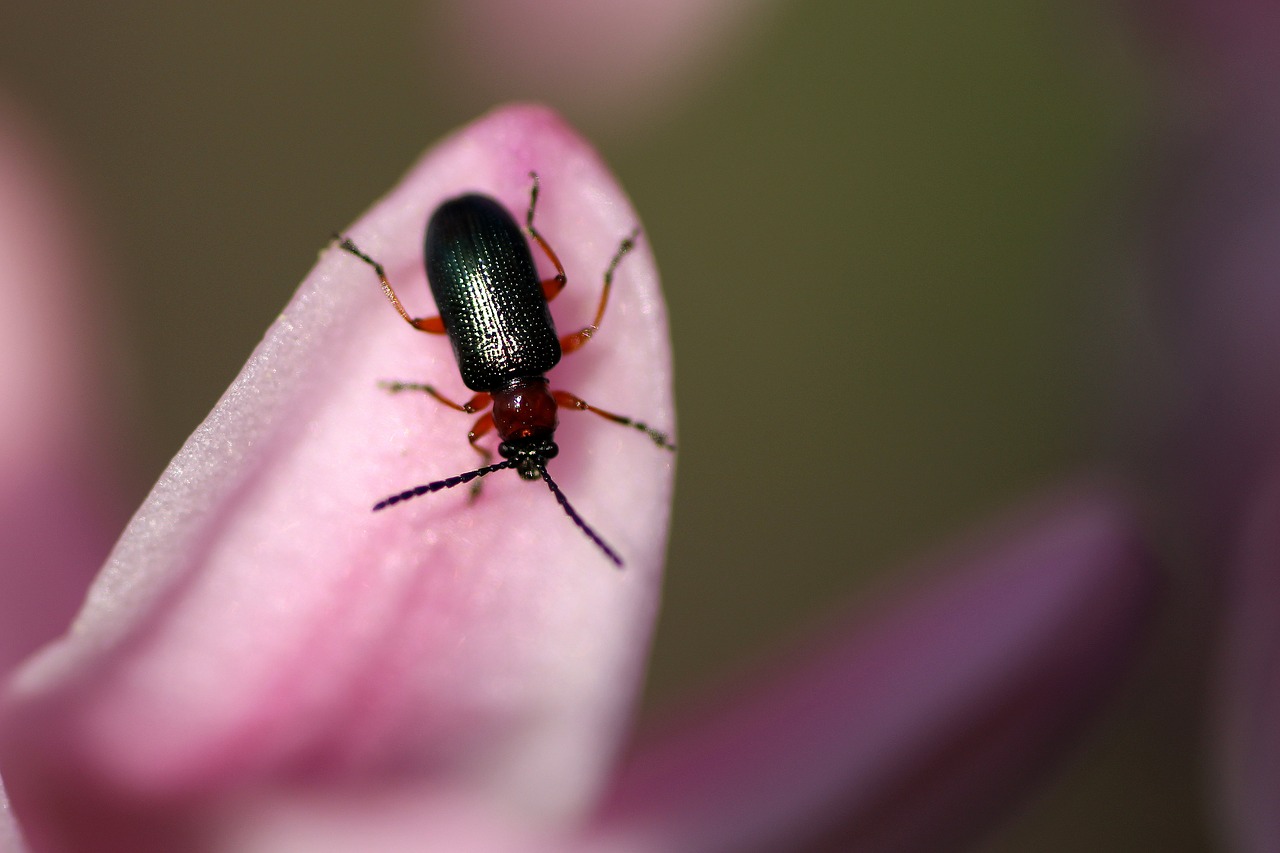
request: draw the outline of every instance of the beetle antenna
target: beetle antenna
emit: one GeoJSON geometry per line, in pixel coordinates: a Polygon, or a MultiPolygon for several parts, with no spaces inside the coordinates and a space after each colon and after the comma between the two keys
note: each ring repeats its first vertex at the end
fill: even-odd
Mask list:
{"type": "Polygon", "coordinates": [[[544,465],[539,469],[542,478],[547,484],[557,500],[566,513],[594,544],[619,568],[623,568],[623,561],[611,547],[585,522],[568,501],[566,497],[553,480],[544,465]]]}
{"type": "Polygon", "coordinates": [[[502,462],[490,465],[458,475],[413,488],[387,498],[379,502],[373,507],[373,511],[378,511],[404,501],[430,493],[454,487],[503,469],[514,467],[515,463],[510,459],[502,462]]]}

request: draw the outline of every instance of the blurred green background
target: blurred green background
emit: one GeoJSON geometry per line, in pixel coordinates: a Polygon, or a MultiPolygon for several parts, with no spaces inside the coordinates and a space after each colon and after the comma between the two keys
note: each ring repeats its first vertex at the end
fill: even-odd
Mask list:
{"type": "MultiPolygon", "coordinates": [[[[893,566],[1097,458],[1101,374],[1109,353],[1095,311],[1116,283],[1107,258],[1147,95],[1130,46],[1096,8],[1021,0],[891,3],[808,0],[769,13],[722,70],[668,106],[623,124],[569,109],[569,117],[596,141],[637,204],[664,276],[677,353],[681,456],[668,579],[650,686],[652,705],[743,665],[842,602],[862,600],[891,581],[893,566]]],[[[60,147],[101,238],[116,323],[126,339],[126,435],[138,475],[130,484],[135,503],[215,402],[335,230],[355,219],[438,137],[488,108],[487,95],[432,72],[416,4],[71,2],[10,6],[0,31],[0,82],[60,147]]],[[[989,851],[1207,851],[1186,688],[1155,673],[1131,685],[1059,777],[983,848],[989,851]]]]}

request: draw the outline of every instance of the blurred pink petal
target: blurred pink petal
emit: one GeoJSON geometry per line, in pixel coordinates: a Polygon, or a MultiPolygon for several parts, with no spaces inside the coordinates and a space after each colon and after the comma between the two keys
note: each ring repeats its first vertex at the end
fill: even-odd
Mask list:
{"type": "Polygon", "coordinates": [[[2,780],[0,780],[0,853],[24,853],[25,849],[22,841],[20,832],[10,808],[2,780]]]}
{"type": "Polygon", "coordinates": [[[987,546],[939,562],[948,572],[883,614],[836,632],[826,647],[815,646],[779,667],[771,683],[728,693],[695,718],[643,741],[609,800],[596,830],[605,849],[672,851],[798,850],[818,841],[832,849],[866,851],[952,851],[1028,789],[1131,663],[1159,581],[1136,535],[1134,519],[1122,501],[1100,489],[1055,503],[989,537],[987,546]]]}
{"type": "Polygon", "coordinates": [[[1144,30],[1172,54],[1171,70],[1187,77],[1180,81],[1184,86],[1192,76],[1212,79],[1217,90],[1211,97],[1211,102],[1230,91],[1259,90],[1272,87],[1280,68],[1280,8],[1271,0],[1220,0],[1214,3],[1203,0],[1130,0],[1140,19],[1144,30]]]}
{"type": "Polygon", "coordinates": [[[1168,494],[1181,500],[1173,520],[1179,532],[1203,533],[1207,546],[1196,556],[1213,596],[1201,595],[1196,602],[1205,610],[1225,599],[1225,616],[1212,627],[1222,629],[1219,733],[1223,786],[1219,793],[1233,850],[1262,853],[1280,849],[1280,673],[1276,663],[1280,652],[1280,542],[1275,535],[1280,499],[1274,474],[1280,419],[1280,240],[1280,88],[1280,8],[1271,2],[1182,0],[1172,4],[1142,4],[1143,23],[1174,51],[1168,66],[1180,77],[1169,93],[1177,121],[1161,141],[1175,151],[1160,176],[1162,196],[1155,198],[1145,271],[1151,281],[1151,313],[1164,337],[1173,412],[1152,412],[1152,434],[1171,433],[1172,443],[1152,459],[1153,469],[1164,475],[1168,494]]]}
{"type": "MultiPolygon", "coordinates": [[[[1140,378],[1144,390],[1163,384],[1170,407],[1146,406],[1137,439],[1155,477],[1183,515],[1175,522],[1183,535],[1191,519],[1191,532],[1204,535],[1215,549],[1236,526],[1242,499],[1253,492],[1280,423],[1280,348],[1275,345],[1280,323],[1280,288],[1275,287],[1280,264],[1280,97],[1265,111],[1257,104],[1222,111],[1207,127],[1182,136],[1182,144],[1162,170],[1160,191],[1151,203],[1150,230],[1142,261],[1149,291],[1146,297],[1160,351],[1155,358],[1161,372],[1140,378]]],[[[1149,393],[1133,395],[1149,404],[1149,393]]]]}
{"type": "Polygon", "coordinates": [[[303,796],[284,804],[278,802],[260,811],[247,810],[234,824],[227,827],[218,849],[243,853],[417,853],[569,853],[574,844],[565,833],[571,829],[549,827],[518,818],[480,802],[452,800],[436,792],[404,787],[398,790],[353,795],[331,792],[332,796],[303,796]]]}
{"type": "MultiPolygon", "coordinates": [[[[120,541],[69,637],[33,660],[19,674],[0,725],[0,765],[27,835],[38,850],[187,850],[231,824],[250,798],[256,815],[277,795],[285,802],[302,790],[412,787],[485,803],[516,821],[554,825],[579,813],[595,796],[628,720],[648,650],[664,552],[673,460],[642,437],[585,415],[564,414],[554,473],[579,510],[623,554],[628,568],[618,572],[567,519],[543,485],[495,474],[474,506],[461,494],[439,494],[375,515],[370,504],[392,492],[476,466],[465,436],[471,420],[422,397],[388,395],[377,379],[431,380],[453,395],[463,393],[447,340],[413,332],[388,307],[368,267],[332,248],[320,260],[222,400],[175,459],[120,541]]],[[[420,256],[424,221],[444,198],[475,189],[496,196],[518,214],[526,208],[532,168],[544,178],[538,223],[565,263],[571,284],[554,309],[565,329],[589,319],[609,257],[639,219],[595,153],[554,115],[538,107],[499,110],[440,144],[349,233],[384,265],[412,312],[432,313],[420,256]]],[[[643,239],[621,268],[601,334],[552,374],[552,382],[603,406],[672,427],[671,368],[663,304],[651,253],[643,239]]]]}
{"type": "Polygon", "coordinates": [[[520,98],[547,100],[572,113],[580,112],[599,119],[602,130],[632,131],[651,118],[655,107],[695,92],[763,20],[774,4],[765,0],[651,0],[639,3],[626,0],[545,0],[535,4],[496,0],[429,4],[425,32],[435,80],[444,82],[439,91],[475,101],[478,91],[482,100],[520,98]]]}
{"type": "Polygon", "coordinates": [[[1155,164],[1138,269],[1145,286],[1155,368],[1137,375],[1133,397],[1138,399],[1136,442],[1166,499],[1164,509],[1180,537],[1204,548],[1199,556],[1218,563],[1238,524],[1243,500],[1254,493],[1280,423],[1280,349],[1275,343],[1280,324],[1280,289],[1274,285],[1280,261],[1280,107],[1280,5],[1252,0],[1151,2],[1134,0],[1140,32],[1160,43],[1166,65],[1175,75],[1165,90],[1165,125],[1156,129],[1154,150],[1143,154],[1143,162],[1155,164]],[[1160,391],[1160,405],[1153,405],[1153,389],[1160,391]]]}
{"type": "Polygon", "coordinates": [[[1177,407],[1172,414],[1154,413],[1156,421],[1173,425],[1173,445],[1153,460],[1190,519],[1202,522],[1210,579],[1227,587],[1220,726],[1224,786],[1219,794],[1235,850],[1268,852],[1280,846],[1275,806],[1280,799],[1280,671],[1276,670],[1280,551],[1275,536],[1277,491],[1264,481],[1280,424],[1280,347],[1275,346],[1280,323],[1280,243],[1280,98],[1273,83],[1280,68],[1280,19],[1273,4],[1243,2],[1212,4],[1185,1],[1168,7],[1148,9],[1147,24],[1176,47],[1175,63],[1189,55],[1197,58],[1189,89],[1175,90],[1175,105],[1186,110],[1179,147],[1162,174],[1163,192],[1155,203],[1147,262],[1153,284],[1153,314],[1162,324],[1177,407]]]}
{"type": "Polygon", "coordinates": [[[22,658],[66,629],[123,518],[107,481],[115,443],[106,425],[105,404],[109,397],[101,350],[107,321],[83,250],[84,236],[75,225],[66,194],[37,137],[10,105],[0,100],[0,398],[5,401],[4,417],[0,419],[0,673],[5,673],[22,658]]]}
{"type": "Polygon", "coordinates": [[[1242,530],[1239,552],[1232,578],[1226,652],[1222,674],[1222,808],[1225,815],[1231,850],[1247,853],[1266,853],[1280,849],[1280,644],[1280,477],[1273,477],[1251,506],[1242,530]]]}

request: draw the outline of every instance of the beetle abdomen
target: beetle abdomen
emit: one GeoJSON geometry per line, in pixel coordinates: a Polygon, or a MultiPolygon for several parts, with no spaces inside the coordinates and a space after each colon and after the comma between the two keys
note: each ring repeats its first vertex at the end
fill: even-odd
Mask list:
{"type": "Polygon", "coordinates": [[[472,193],[441,204],[430,220],[425,237],[425,262],[429,283],[452,344],[463,382],[474,391],[493,391],[517,377],[542,376],[559,362],[561,354],[558,338],[525,236],[509,213],[496,200],[472,193]]]}

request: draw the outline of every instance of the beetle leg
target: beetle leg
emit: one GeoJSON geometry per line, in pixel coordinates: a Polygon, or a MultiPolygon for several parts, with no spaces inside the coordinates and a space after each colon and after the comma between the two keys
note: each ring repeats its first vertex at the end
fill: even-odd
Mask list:
{"type": "MultiPolygon", "coordinates": [[[[483,461],[482,467],[488,466],[492,461],[492,452],[478,445],[477,441],[492,431],[495,427],[495,422],[491,411],[481,416],[475,423],[468,435],[468,440],[475,451],[481,455],[483,461]]],[[[469,486],[469,500],[473,501],[479,497],[482,487],[482,478],[478,478],[469,486]]],[[[488,395],[477,395],[477,397],[483,396],[487,399],[488,395]]]]}
{"type": "Polygon", "coordinates": [[[339,241],[338,247],[357,257],[373,268],[378,277],[385,295],[403,319],[418,330],[434,334],[445,334],[445,328],[440,316],[414,318],[409,315],[399,300],[386,275],[382,265],[363,252],[348,238],[335,234],[334,239],[339,241]]]}
{"type": "Polygon", "coordinates": [[[444,396],[432,386],[427,384],[395,381],[383,381],[378,385],[392,393],[397,393],[405,391],[418,391],[426,393],[448,407],[467,414],[472,414],[488,407],[491,403],[491,396],[486,393],[478,393],[465,403],[461,404],[455,402],[444,396]]]}
{"type": "Polygon", "coordinates": [[[530,202],[526,217],[526,230],[529,235],[540,247],[550,260],[557,270],[557,276],[542,280],[541,285],[544,296],[548,301],[552,300],[563,290],[567,283],[567,278],[563,266],[555,252],[534,226],[534,219],[536,206],[540,190],[540,179],[535,171],[528,174],[533,181],[530,196],[530,202]]]}
{"type": "Polygon", "coordinates": [[[642,422],[595,407],[573,394],[566,391],[553,391],[553,396],[559,406],[579,411],[587,411],[618,424],[636,429],[644,433],[659,447],[673,451],[677,449],[667,435],[653,428],[642,422]]]}
{"type": "Polygon", "coordinates": [[[570,353],[582,347],[598,330],[604,316],[611,291],[613,276],[623,257],[634,248],[635,242],[640,232],[638,228],[621,242],[604,275],[602,292],[595,317],[591,324],[574,333],[562,337],[560,342],[562,353],[570,353]]]}
{"type": "MultiPolygon", "coordinates": [[[[455,410],[468,414],[473,414],[490,407],[492,400],[488,393],[478,393],[465,403],[459,404],[440,394],[433,386],[425,384],[395,381],[385,381],[378,384],[392,393],[407,391],[418,391],[426,393],[439,402],[455,410]]],[[[477,441],[492,431],[495,425],[492,413],[487,411],[477,420],[468,434],[468,440],[472,448],[483,458],[482,467],[487,466],[492,462],[493,454],[488,450],[478,445],[477,441]]],[[[482,479],[478,478],[470,485],[470,500],[474,500],[481,493],[482,479]]]]}

